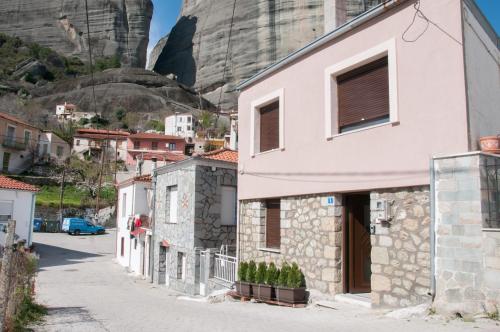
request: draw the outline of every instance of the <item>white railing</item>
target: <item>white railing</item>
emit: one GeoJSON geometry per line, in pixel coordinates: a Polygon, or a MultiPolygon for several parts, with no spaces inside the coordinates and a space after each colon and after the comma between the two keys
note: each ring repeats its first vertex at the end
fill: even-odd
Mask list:
{"type": "Polygon", "coordinates": [[[214,278],[225,281],[230,283],[234,283],[236,279],[236,257],[225,255],[219,254],[215,254],[214,278]]]}

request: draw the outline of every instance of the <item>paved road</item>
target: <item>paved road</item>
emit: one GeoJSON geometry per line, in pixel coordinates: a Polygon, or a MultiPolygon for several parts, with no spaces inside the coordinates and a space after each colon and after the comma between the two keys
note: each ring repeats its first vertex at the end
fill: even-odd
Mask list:
{"type": "Polygon", "coordinates": [[[49,308],[49,315],[44,323],[34,329],[38,331],[224,331],[309,331],[403,331],[407,332],[434,331],[500,331],[499,325],[489,321],[466,323],[459,321],[446,322],[437,318],[398,320],[386,317],[377,312],[345,304],[338,304],[335,309],[322,308],[312,306],[302,309],[285,308],[253,303],[242,303],[229,301],[214,304],[186,300],[178,294],[137,279],[129,275],[117,264],[113,262],[114,248],[114,232],[101,236],[71,236],[64,234],[35,234],[35,240],[37,249],[41,257],[39,274],[37,280],[37,300],[49,308]]]}

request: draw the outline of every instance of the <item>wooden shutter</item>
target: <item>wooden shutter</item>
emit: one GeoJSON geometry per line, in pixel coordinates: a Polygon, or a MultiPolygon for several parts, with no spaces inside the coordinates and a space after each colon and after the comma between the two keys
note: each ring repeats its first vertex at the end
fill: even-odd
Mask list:
{"type": "Polygon", "coordinates": [[[123,258],[124,255],[124,249],[125,251],[124,242],[124,237],[121,237],[121,246],[120,253],[123,258]]]}
{"type": "Polygon", "coordinates": [[[277,101],[273,103],[260,109],[260,152],[266,151],[279,148],[279,102],[277,101]]]}
{"type": "Polygon", "coordinates": [[[273,248],[280,249],[280,199],[266,200],[266,248],[273,248]]]}
{"type": "Polygon", "coordinates": [[[388,59],[385,57],[341,75],[337,76],[338,94],[339,124],[340,128],[347,126],[361,123],[389,116],[389,92],[388,69],[388,59]]]}

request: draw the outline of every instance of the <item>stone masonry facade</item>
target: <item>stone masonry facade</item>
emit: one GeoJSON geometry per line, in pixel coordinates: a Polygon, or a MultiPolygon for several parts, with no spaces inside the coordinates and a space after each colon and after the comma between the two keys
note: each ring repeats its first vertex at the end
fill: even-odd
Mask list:
{"type": "Polygon", "coordinates": [[[388,190],[379,190],[371,192],[369,199],[374,200],[382,198],[388,200],[393,218],[389,223],[376,224],[375,213],[371,213],[371,222],[376,228],[375,235],[371,235],[372,251],[371,259],[372,263],[372,290],[371,297],[373,306],[390,307],[404,307],[432,301],[429,295],[430,289],[430,199],[429,187],[423,187],[400,188],[388,190]]]}
{"type": "Polygon", "coordinates": [[[436,311],[443,314],[469,316],[486,313],[496,313],[500,308],[500,230],[498,226],[498,196],[500,192],[500,157],[478,153],[468,155],[454,156],[435,160],[436,196],[436,295],[434,305],[436,311]],[[490,215],[492,211],[497,213],[490,215]]]}
{"type": "Polygon", "coordinates": [[[220,248],[222,244],[236,245],[236,225],[230,226],[221,225],[220,217],[221,213],[221,186],[225,185],[237,187],[236,165],[229,168],[227,164],[214,162],[212,166],[207,166],[193,159],[189,164],[185,164],[176,168],[168,168],[162,172],[160,168],[156,181],[155,224],[154,241],[154,264],[153,283],[158,284],[168,284],[169,288],[193,295],[199,293],[200,261],[200,251],[209,248],[220,248]],[[177,186],[177,222],[173,223],[169,221],[170,203],[170,191],[173,186],[177,186]],[[185,276],[181,278],[182,260],[183,255],[185,259],[185,276]],[[167,241],[169,245],[168,249],[161,246],[162,241],[167,241]]]}
{"type": "MultiPolygon", "coordinates": [[[[343,194],[321,194],[313,195],[281,198],[281,246],[279,250],[265,249],[265,216],[266,212],[264,201],[240,201],[239,260],[247,261],[251,260],[273,262],[281,265],[284,261],[297,263],[305,273],[307,288],[329,296],[343,293],[343,229],[343,194]]],[[[377,307],[402,307],[430,301],[429,291],[430,281],[430,256],[429,235],[430,223],[429,186],[371,191],[370,199],[385,198],[391,202],[391,208],[394,218],[390,225],[375,224],[372,213],[372,223],[376,228],[376,233],[371,236],[372,250],[372,306],[377,307]]]]}

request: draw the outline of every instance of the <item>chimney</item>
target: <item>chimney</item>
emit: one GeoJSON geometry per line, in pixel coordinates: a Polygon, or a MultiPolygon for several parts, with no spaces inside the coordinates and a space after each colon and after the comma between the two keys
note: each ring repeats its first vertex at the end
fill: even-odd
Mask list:
{"type": "Polygon", "coordinates": [[[157,167],[157,157],[153,157],[151,158],[152,162],[152,167],[151,174],[153,174],[157,167]]]}

